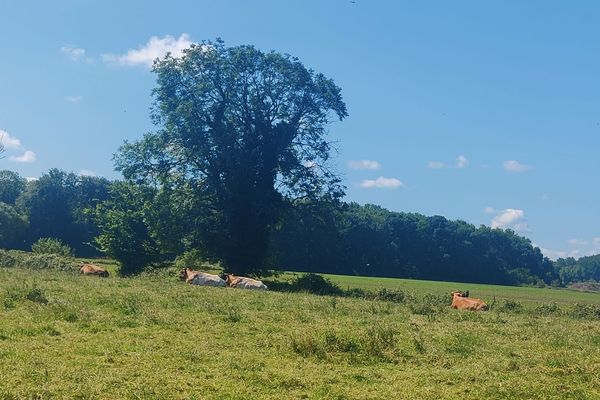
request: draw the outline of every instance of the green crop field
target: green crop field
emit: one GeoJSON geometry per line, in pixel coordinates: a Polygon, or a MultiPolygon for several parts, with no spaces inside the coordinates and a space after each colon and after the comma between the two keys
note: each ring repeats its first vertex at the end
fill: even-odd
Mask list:
{"type": "MultiPolygon", "coordinates": [[[[192,287],[178,281],[173,274],[144,275],[137,278],[95,278],[62,271],[0,268],[0,399],[438,399],[600,399],[600,294],[562,290],[335,276],[328,276],[342,287],[401,289],[410,295],[402,303],[357,298],[318,296],[304,293],[256,292],[225,288],[192,287]],[[496,302],[491,311],[483,313],[462,312],[450,309],[444,302],[450,289],[470,290],[472,296],[496,302]]],[[[287,280],[294,275],[284,274],[278,279],[287,280]]]]}

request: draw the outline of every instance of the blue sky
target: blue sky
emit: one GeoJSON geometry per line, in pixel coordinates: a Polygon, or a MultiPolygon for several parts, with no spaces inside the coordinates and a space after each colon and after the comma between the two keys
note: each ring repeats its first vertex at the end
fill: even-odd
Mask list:
{"type": "Polygon", "coordinates": [[[153,128],[148,115],[154,78],[147,66],[153,56],[205,39],[223,38],[228,45],[255,44],[259,49],[286,52],[299,57],[304,64],[333,78],[342,89],[350,117],[330,127],[331,139],[338,141],[338,166],[347,186],[347,200],[379,204],[389,209],[458,218],[474,223],[514,229],[528,237],[550,257],[600,253],[600,158],[600,2],[502,1],[323,1],[176,1],[170,2],[64,1],[44,2],[0,0],[0,130],[8,151],[0,166],[34,178],[53,167],[118,179],[111,158],[124,139],[135,140],[153,128]]]}

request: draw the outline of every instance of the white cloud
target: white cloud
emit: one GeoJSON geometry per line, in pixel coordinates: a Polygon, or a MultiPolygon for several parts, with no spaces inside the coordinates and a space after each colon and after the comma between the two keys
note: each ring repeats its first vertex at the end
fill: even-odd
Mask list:
{"type": "Polygon", "coordinates": [[[64,55],[66,56],[74,62],[79,61],[84,58],[86,53],[85,49],[76,47],[71,45],[65,45],[60,48],[60,52],[64,55]]]}
{"type": "Polygon", "coordinates": [[[36,181],[39,179],[36,177],[27,177],[25,178],[27,182],[31,182],[36,181]]]}
{"type": "Polygon", "coordinates": [[[454,165],[450,165],[440,161],[429,161],[427,165],[429,169],[440,169],[451,168],[453,167],[458,169],[462,169],[466,168],[469,164],[469,160],[463,155],[459,155],[456,159],[455,163],[454,165]]]}
{"type": "Polygon", "coordinates": [[[183,56],[183,50],[189,48],[193,43],[188,34],[184,33],[178,38],[168,35],[162,38],[154,36],[150,38],[146,44],[135,49],[129,49],[126,53],[121,55],[109,54],[102,55],[103,60],[109,64],[127,66],[142,66],[151,68],[155,59],[164,57],[167,53],[171,53],[173,57],[177,58],[183,56]]]}
{"type": "Polygon", "coordinates": [[[36,159],[36,155],[33,151],[27,150],[20,156],[12,156],[8,159],[12,160],[10,161],[27,163],[30,162],[34,162],[36,159]]]}
{"type": "Polygon", "coordinates": [[[463,155],[459,155],[456,160],[456,168],[462,169],[467,167],[469,163],[468,159],[464,156],[463,155]]]}
{"type": "Polygon", "coordinates": [[[521,163],[516,160],[507,160],[503,162],[503,169],[509,172],[525,172],[531,169],[533,167],[521,163]]]}
{"type": "Polygon", "coordinates": [[[597,246],[600,246],[600,237],[594,237],[592,241],[593,244],[597,246]]]}
{"type": "Polygon", "coordinates": [[[0,130],[0,143],[7,149],[18,149],[22,148],[22,146],[21,141],[17,138],[13,137],[7,132],[1,129],[0,130]]]}
{"type": "Polygon", "coordinates": [[[433,169],[441,169],[446,168],[446,166],[443,162],[435,161],[429,161],[428,164],[428,168],[433,169]]]}
{"type": "Polygon", "coordinates": [[[488,207],[490,206],[486,207],[485,206],[484,212],[487,214],[492,214],[496,212],[496,210],[492,207],[488,207]]]}
{"type": "Polygon", "coordinates": [[[525,212],[520,209],[512,209],[512,208],[501,210],[494,210],[490,208],[486,208],[486,212],[489,211],[499,213],[491,220],[491,227],[493,228],[512,229],[518,232],[529,232],[530,229],[525,219],[525,212]]]}
{"type": "Polygon", "coordinates": [[[584,246],[589,244],[589,242],[583,239],[582,239],[572,238],[574,239],[569,239],[568,238],[567,243],[573,246],[584,246]]]}
{"type": "Polygon", "coordinates": [[[361,187],[366,188],[383,188],[394,189],[405,186],[401,181],[395,178],[379,177],[373,180],[363,180],[360,184],[361,187]]]}
{"type": "Polygon", "coordinates": [[[349,169],[358,170],[377,170],[381,169],[382,165],[377,161],[373,160],[352,160],[348,161],[348,167],[349,169]]]}
{"type": "Polygon", "coordinates": [[[79,96],[67,96],[63,99],[65,99],[65,101],[76,104],[82,102],[83,100],[83,96],[77,95],[79,96]]]}
{"type": "Polygon", "coordinates": [[[95,177],[98,176],[96,172],[86,169],[80,169],[78,173],[79,176],[91,177],[95,177]]]}

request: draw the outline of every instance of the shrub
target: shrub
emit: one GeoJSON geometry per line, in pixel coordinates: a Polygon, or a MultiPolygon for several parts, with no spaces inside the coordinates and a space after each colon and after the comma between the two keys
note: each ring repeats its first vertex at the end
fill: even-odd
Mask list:
{"type": "Polygon", "coordinates": [[[593,319],[600,320],[600,305],[596,304],[587,304],[575,303],[568,312],[571,317],[583,319],[593,319]]]}
{"type": "Polygon", "coordinates": [[[48,300],[45,296],[42,290],[36,287],[33,287],[32,289],[27,292],[26,298],[31,301],[34,302],[42,304],[47,304],[48,300]]]}
{"type": "Polygon", "coordinates": [[[201,269],[205,263],[205,259],[202,254],[200,250],[195,249],[185,252],[176,258],[175,263],[175,267],[179,270],[186,268],[195,269],[201,269]]]}
{"type": "Polygon", "coordinates": [[[62,256],[67,257],[73,257],[73,250],[67,245],[63,243],[58,239],[52,238],[41,238],[32,245],[31,248],[33,253],[42,254],[53,254],[62,256]]]}
{"type": "Polygon", "coordinates": [[[328,279],[318,274],[308,273],[295,278],[292,280],[291,285],[294,291],[302,291],[319,295],[343,295],[343,290],[328,279]]]}
{"type": "Polygon", "coordinates": [[[521,303],[517,301],[509,299],[510,300],[505,300],[496,308],[500,311],[507,312],[515,312],[517,313],[522,311],[523,307],[521,303]]]}
{"type": "Polygon", "coordinates": [[[375,293],[375,299],[377,300],[388,301],[398,303],[403,303],[406,298],[406,293],[401,290],[397,289],[393,289],[379,288],[375,293]]]}
{"type": "Polygon", "coordinates": [[[53,254],[38,254],[13,250],[0,250],[0,267],[9,268],[17,267],[18,268],[41,269],[50,269],[66,271],[78,271],[80,264],[73,259],[53,254]]]}
{"type": "Polygon", "coordinates": [[[542,304],[538,305],[535,309],[535,313],[541,316],[547,316],[554,315],[560,313],[560,309],[557,303],[548,303],[546,304],[542,304]]]}

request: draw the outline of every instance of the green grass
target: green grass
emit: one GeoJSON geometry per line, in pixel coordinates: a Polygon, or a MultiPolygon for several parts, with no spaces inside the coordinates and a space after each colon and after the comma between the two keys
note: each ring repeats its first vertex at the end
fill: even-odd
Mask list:
{"type": "MultiPolygon", "coordinates": [[[[555,302],[561,304],[583,303],[600,304],[600,292],[585,292],[564,288],[547,288],[525,287],[454,282],[447,282],[403,279],[322,274],[343,289],[356,288],[375,290],[382,288],[391,289],[399,289],[407,292],[418,293],[432,293],[440,295],[445,295],[456,290],[469,290],[472,297],[481,298],[488,302],[492,302],[494,298],[498,300],[512,300],[521,302],[526,305],[534,305],[545,302],[555,302]]],[[[289,281],[298,273],[287,272],[279,275],[277,280],[289,281]]]]}
{"type": "MultiPolygon", "coordinates": [[[[61,271],[0,268],[0,399],[40,398],[75,399],[432,399],[600,399],[600,317],[573,314],[575,303],[600,304],[600,295],[563,290],[508,287],[385,279],[329,276],[342,287],[399,288],[411,293],[411,301],[404,304],[349,298],[336,298],[298,293],[257,292],[223,288],[193,287],[177,281],[174,275],[160,274],[126,279],[113,276],[103,279],[61,271]],[[484,313],[460,312],[423,299],[438,299],[452,289],[470,290],[473,297],[502,299],[492,311],[484,313]],[[507,306],[506,299],[525,304],[522,308],[507,306]]],[[[115,265],[104,262],[113,273],[115,265]]]]}

